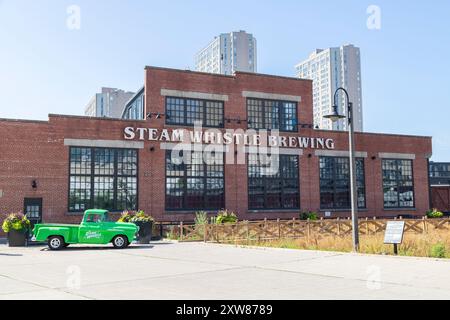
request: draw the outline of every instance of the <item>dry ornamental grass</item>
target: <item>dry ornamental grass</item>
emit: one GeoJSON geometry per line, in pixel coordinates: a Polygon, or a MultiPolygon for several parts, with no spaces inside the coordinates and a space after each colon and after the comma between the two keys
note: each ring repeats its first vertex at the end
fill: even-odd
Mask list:
{"type": "MultiPolygon", "coordinates": [[[[429,257],[438,258],[450,258],[450,232],[437,230],[431,231],[426,234],[421,234],[405,233],[404,239],[403,243],[399,246],[399,255],[404,256],[429,257]]],[[[251,245],[282,248],[310,250],[332,251],[343,252],[352,252],[352,240],[351,236],[341,237],[323,236],[309,237],[311,238],[273,240],[269,241],[252,242],[251,245]]],[[[393,254],[393,246],[384,244],[384,236],[381,234],[370,236],[361,236],[360,241],[360,252],[367,254],[393,254]]]]}

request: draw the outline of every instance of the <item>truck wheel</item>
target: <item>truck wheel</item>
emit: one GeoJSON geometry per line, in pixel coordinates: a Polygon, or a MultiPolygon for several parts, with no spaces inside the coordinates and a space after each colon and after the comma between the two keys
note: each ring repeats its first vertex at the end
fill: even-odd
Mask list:
{"type": "Polygon", "coordinates": [[[122,235],[115,236],[112,242],[114,246],[114,248],[118,249],[122,249],[127,247],[128,245],[128,241],[127,237],[126,237],[122,235]]]}
{"type": "Polygon", "coordinates": [[[65,244],[64,239],[60,236],[51,236],[48,240],[48,247],[52,250],[59,250],[63,248],[64,248],[65,244]]]}

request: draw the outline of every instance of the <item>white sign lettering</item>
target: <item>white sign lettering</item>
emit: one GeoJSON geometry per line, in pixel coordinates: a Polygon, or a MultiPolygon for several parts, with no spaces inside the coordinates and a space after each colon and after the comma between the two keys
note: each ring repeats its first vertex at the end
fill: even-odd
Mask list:
{"type": "Polygon", "coordinates": [[[199,144],[201,143],[208,144],[238,145],[253,146],[263,146],[287,148],[312,149],[326,149],[331,150],[335,149],[335,140],[330,138],[314,137],[278,136],[278,135],[259,134],[252,132],[251,134],[245,131],[229,132],[222,132],[218,130],[213,131],[185,130],[178,129],[170,131],[166,129],[161,130],[149,128],[144,128],[126,127],[124,130],[124,140],[131,140],[169,142],[179,142],[199,144]]]}

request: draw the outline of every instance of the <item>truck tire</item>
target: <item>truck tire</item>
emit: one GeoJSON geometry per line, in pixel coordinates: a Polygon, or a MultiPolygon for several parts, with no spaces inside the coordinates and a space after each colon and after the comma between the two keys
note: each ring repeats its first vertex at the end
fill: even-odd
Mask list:
{"type": "Polygon", "coordinates": [[[119,249],[123,249],[127,247],[128,245],[128,240],[126,236],[122,235],[117,235],[119,236],[114,237],[112,241],[114,248],[119,249]]]}
{"type": "Polygon", "coordinates": [[[55,250],[60,250],[65,247],[65,242],[62,236],[50,236],[48,240],[48,247],[52,250],[57,251],[55,250]]]}

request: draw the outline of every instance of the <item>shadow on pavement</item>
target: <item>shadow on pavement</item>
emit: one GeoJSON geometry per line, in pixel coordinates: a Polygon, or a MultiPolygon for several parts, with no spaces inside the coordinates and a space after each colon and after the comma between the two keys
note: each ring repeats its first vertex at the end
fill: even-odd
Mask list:
{"type": "MultiPolygon", "coordinates": [[[[106,246],[94,246],[96,247],[90,246],[70,246],[59,251],[114,251],[121,252],[129,250],[144,249],[151,249],[157,246],[166,245],[170,245],[174,243],[160,242],[162,243],[152,243],[147,245],[137,244],[133,244],[128,247],[124,249],[115,249],[114,247],[105,245],[106,246]]],[[[40,250],[41,251],[50,251],[49,247],[45,247],[40,250]]]]}

